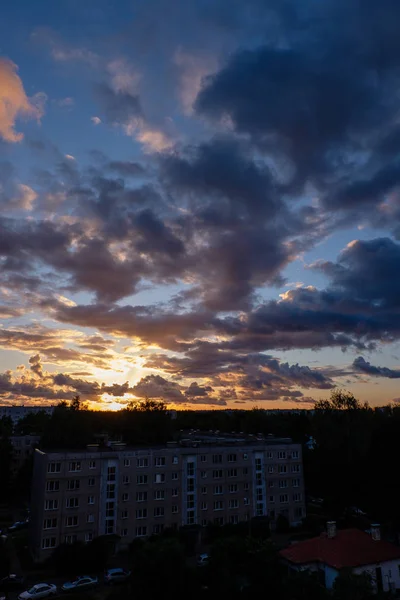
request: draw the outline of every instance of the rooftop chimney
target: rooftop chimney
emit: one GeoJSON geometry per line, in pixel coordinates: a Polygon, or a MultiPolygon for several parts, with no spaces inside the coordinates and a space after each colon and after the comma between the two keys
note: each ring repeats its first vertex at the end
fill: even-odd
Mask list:
{"type": "Polygon", "coordinates": [[[337,529],[336,526],[336,521],[328,521],[327,524],[327,534],[328,538],[335,538],[336,536],[337,529]]]}
{"type": "Polygon", "coordinates": [[[381,539],[381,537],[380,524],[371,524],[371,536],[374,541],[380,541],[381,539]]]}

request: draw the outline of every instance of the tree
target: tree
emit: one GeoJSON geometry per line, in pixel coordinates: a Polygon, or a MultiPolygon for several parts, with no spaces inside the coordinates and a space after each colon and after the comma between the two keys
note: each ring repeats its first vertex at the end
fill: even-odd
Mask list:
{"type": "Polygon", "coordinates": [[[317,401],[314,407],[316,411],[349,411],[366,409],[370,408],[367,402],[363,404],[350,392],[338,388],[334,388],[331,393],[331,396],[329,400],[321,400],[317,401]]]}
{"type": "Polygon", "coordinates": [[[367,600],[374,597],[374,591],[371,576],[367,573],[355,574],[350,571],[344,570],[338,576],[335,580],[333,587],[333,600],[367,600]]]}
{"type": "Polygon", "coordinates": [[[171,419],[165,402],[146,398],[145,400],[137,402],[132,402],[121,412],[122,422],[122,431],[124,439],[129,443],[136,444],[146,443],[160,444],[165,443],[172,438],[172,428],[171,419]]]}

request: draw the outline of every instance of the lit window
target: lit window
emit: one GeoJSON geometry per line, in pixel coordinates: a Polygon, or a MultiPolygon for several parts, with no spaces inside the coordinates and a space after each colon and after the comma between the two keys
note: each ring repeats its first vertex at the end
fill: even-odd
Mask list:
{"type": "Polygon", "coordinates": [[[74,461],[69,463],[69,471],[72,472],[81,471],[81,462],[79,461],[74,461]]]}

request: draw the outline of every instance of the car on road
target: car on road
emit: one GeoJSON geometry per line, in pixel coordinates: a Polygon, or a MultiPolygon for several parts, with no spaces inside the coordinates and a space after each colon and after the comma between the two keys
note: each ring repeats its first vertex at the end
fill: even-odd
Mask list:
{"type": "Polygon", "coordinates": [[[57,592],[57,587],[53,584],[42,583],[38,583],[40,584],[36,584],[28,590],[23,592],[18,595],[18,600],[34,600],[42,598],[46,598],[56,596],[57,592]]]}
{"type": "Polygon", "coordinates": [[[95,587],[98,583],[98,578],[86,575],[82,576],[77,576],[74,580],[64,583],[61,588],[61,591],[66,592],[77,591],[75,590],[81,591],[95,587]]]}
{"type": "Polygon", "coordinates": [[[0,590],[3,592],[12,591],[22,589],[24,582],[24,577],[14,574],[10,574],[0,580],[0,590]]]}
{"type": "Polygon", "coordinates": [[[114,568],[108,569],[105,573],[104,580],[106,584],[110,584],[126,582],[129,578],[131,574],[131,571],[128,571],[122,568],[114,568]]]}

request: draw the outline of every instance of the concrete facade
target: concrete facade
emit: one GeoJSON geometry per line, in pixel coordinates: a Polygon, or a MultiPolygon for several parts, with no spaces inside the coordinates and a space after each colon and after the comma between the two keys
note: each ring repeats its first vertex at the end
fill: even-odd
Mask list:
{"type": "Polygon", "coordinates": [[[32,494],[32,513],[31,546],[35,559],[41,561],[48,557],[52,549],[61,543],[79,540],[87,542],[100,535],[116,533],[121,539],[121,546],[126,545],[136,537],[144,537],[161,532],[163,528],[196,524],[204,526],[211,522],[217,524],[237,523],[254,517],[267,515],[274,521],[281,513],[293,524],[300,523],[305,514],[304,487],[301,446],[288,439],[268,438],[264,440],[247,438],[192,439],[158,448],[129,448],[120,444],[105,448],[88,447],[86,451],[68,452],[44,452],[36,449],[32,494]]]}

